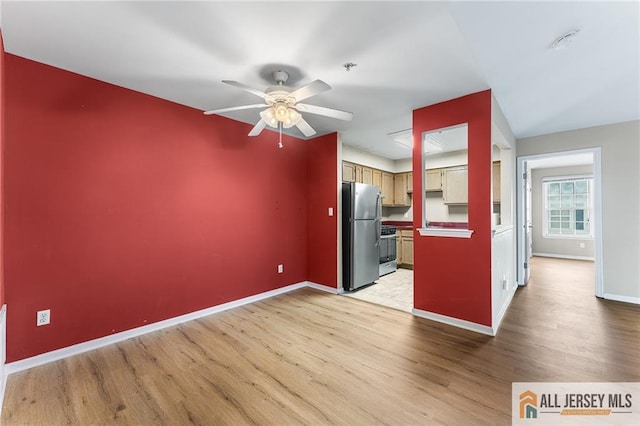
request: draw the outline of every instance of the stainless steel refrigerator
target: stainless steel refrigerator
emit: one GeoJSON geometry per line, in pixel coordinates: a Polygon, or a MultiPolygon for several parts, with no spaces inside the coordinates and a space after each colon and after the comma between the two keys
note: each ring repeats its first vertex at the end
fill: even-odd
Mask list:
{"type": "Polygon", "coordinates": [[[381,195],[377,186],[358,183],[342,183],[342,207],[343,213],[342,242],[343,264],[343,286],[345,290],[352,291],[371,283],[379,279],[381,215],[381,195]]]}

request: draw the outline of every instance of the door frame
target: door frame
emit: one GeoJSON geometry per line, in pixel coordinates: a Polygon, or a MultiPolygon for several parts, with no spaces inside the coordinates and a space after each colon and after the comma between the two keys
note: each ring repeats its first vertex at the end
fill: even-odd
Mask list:
{"type": "Polygon", "coordinates": [[[524,285],[526,253],[526,240],[525,236],[526,228],[525,194],[524,187],[525,182],[524,175],[526,162],[534,160],[578,154],[591,153],[593,157],[594,195],[594,212],[595,272],[595,286],[594,291],[595,297],[604,298],[603,278],[602,219],[601,160],[601,147],[583,149],[522,156],[516,157],[517,170],[516,199],[516,207],[517,269],[517,282],[520,286],[524,285]]]}

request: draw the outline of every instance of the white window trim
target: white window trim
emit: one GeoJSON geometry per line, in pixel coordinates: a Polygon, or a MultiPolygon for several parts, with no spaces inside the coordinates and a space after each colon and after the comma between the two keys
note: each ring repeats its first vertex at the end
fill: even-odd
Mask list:
{"type": "Polygon", "coordinates": [[[542,178],[542,238],[547,239],[588,240],[595,240],[595,233],[594,226],[592,226],[594,213],[594,196],[593,198],[595,180],[593,174],[584,174],[582,175],[575,175],[548,177],[542,178]],[[590,179],[591,183],[589,186],[589,199],[590,205],[589,209],[591,214],[590,223],[589,234],[575,234],[571,235],[567,234],[551,234],[548,232],[547,211],[548,196],[545,184],[551,182],[573,181],[580,180],[587,180],[590,179]]]}

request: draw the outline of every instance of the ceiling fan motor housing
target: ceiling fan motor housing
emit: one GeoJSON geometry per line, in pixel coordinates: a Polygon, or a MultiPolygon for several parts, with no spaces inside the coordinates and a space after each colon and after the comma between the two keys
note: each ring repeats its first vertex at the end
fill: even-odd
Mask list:
{"type": "Polygon", "coordinates": [[[284,85],[287,81],[290,75],[286,72],[281,70],[276,70],[278,71],[274,71],[273,76],[274,79],[278,85],[284,85]]]}

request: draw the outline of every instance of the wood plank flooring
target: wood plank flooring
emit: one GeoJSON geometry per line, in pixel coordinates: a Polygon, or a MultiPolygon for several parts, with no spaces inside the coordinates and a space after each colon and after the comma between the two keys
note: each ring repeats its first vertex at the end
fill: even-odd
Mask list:
{"type": "Polygon", "coordinates": [[[2,425],[84,425],[95,424],[152,425],[334,424],[353,425],[510,424],[512,381],[640,381],[640,307],[628,304],[599,300],[593,296],[593,264],[589,262],[534,258],[530,286],[519,289],[498,333],[494,338],[417,318],[408,313],[306,288],[9,376],[2,416],[2,425]]]}

